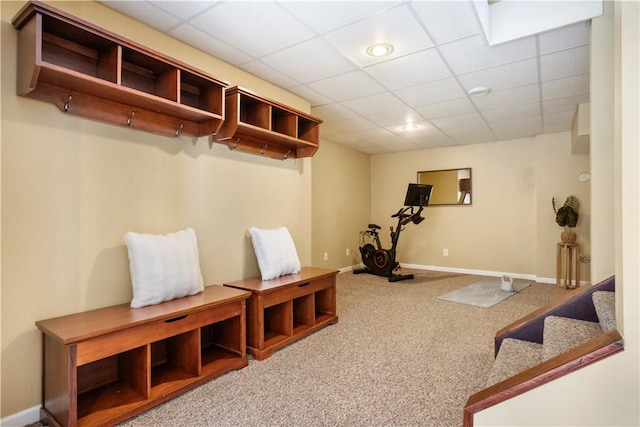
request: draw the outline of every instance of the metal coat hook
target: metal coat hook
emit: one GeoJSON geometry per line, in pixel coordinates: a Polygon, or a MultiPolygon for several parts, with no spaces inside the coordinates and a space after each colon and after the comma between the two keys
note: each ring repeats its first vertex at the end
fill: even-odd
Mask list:
{"type": "Polygon", "coordinates": [[[232,150],[235,150],[237,147],[237,145],[240,140],[240,138],[237,138],[234,142],[232,148],[232,150]]]}
{"type": "Polygon", "coordinates": [[[176,129],[175,134],[176,137],[180,136],[182,128],[183,128],[183,124],[181,123],[178,129],[176,129]]]}
{"type": "Polygon", "coordinates": [[[288,156],[291,152],[291,150],[288,150],[286,154],[284,155],[284,159],[285,161],[288,157],[288,156]]]}
{"type": "Polygon", "coordinates": [[[132,111],[130,115],[127,120],[127,126],[132,126],[132,120],[135,115],[135,111],[132,111]]]}
{"type": "Polygon", "coordinates": [[[67,102],[66,102],[63,107],[65,113],[66,112],[70,111],[70,103],[72,99],[72,96],[70,95],[69,94],[67,102]]]}
{"type": "Polygon", "coordinates": [[[261,151],[261,154],[264,154],[266,149],[267,149],[267,146],[269,145],[265,144],[261,151]]]}

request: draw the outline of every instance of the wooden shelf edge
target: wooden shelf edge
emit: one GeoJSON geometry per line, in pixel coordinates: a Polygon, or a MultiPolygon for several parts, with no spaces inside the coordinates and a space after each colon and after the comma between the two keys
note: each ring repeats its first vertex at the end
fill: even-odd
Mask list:
{"type": "Polygon", "coordinates": [[[624,350],[624,341],[619,331],[614,330],[593,339],[582,345],[548,360],[516,375],[482,390],[470,396],[463,410],[463,427],[473,427],[473,414],[498,404],[591,364],[620,352],[624,350]]]}

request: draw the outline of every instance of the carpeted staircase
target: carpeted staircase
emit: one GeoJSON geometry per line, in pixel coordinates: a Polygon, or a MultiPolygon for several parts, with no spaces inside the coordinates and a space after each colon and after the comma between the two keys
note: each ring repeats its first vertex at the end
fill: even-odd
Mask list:
{"type": "Polygon", "coordinates": [[[623,340],[616,326],[615,313],[615,278],[611,277],[595,285],[582,286],[556,301],[531,313],[498,331],[495,336],[495,360],[484,389],[470,396],[464,409],[463,426],[468,427],[473,426],[473,417],[475,413],[505,401],[616,353],[624,350],[623,340]]]}
{"type": "Polygon", "coordinates": [[[513,338],[507,338],[503,340],[496,356],[495,361],[487,382],[488,387],[513,376],[560,354],[564,353],[616,328],[615,321],[615,309],[614,292],[604,291],[599,291],[592,294],[593,304],[599,319],[599,323],[566,317],[554,316],[549,316],[544,319],[544,324],[542,344],[513,338]]]}

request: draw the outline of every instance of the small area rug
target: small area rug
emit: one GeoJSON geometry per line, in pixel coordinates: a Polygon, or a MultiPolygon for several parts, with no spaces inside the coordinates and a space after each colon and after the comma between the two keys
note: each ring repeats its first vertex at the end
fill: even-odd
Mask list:
{"type": "Polygon", "coordinates": [[[514,292],[506,292],[501,290],[501,278],[492,277],[480,280],[465,287],[438,297],[438,299],[466,304],[483,308],[489,308],[506,299],[520,291],[530,286],[530,283],[515,279],[513,283],[514,292]]]}

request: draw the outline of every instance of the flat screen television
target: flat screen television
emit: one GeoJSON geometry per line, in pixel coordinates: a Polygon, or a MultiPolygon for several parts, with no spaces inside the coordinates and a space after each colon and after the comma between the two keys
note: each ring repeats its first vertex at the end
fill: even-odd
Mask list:
{"type": "Polygon", "coordinates": [[[429,184],[422,184],[410,183],[408,187],[405,199],[404,205],[406,206],[427,207],[430,199],[433,186],[429,184]]]}

